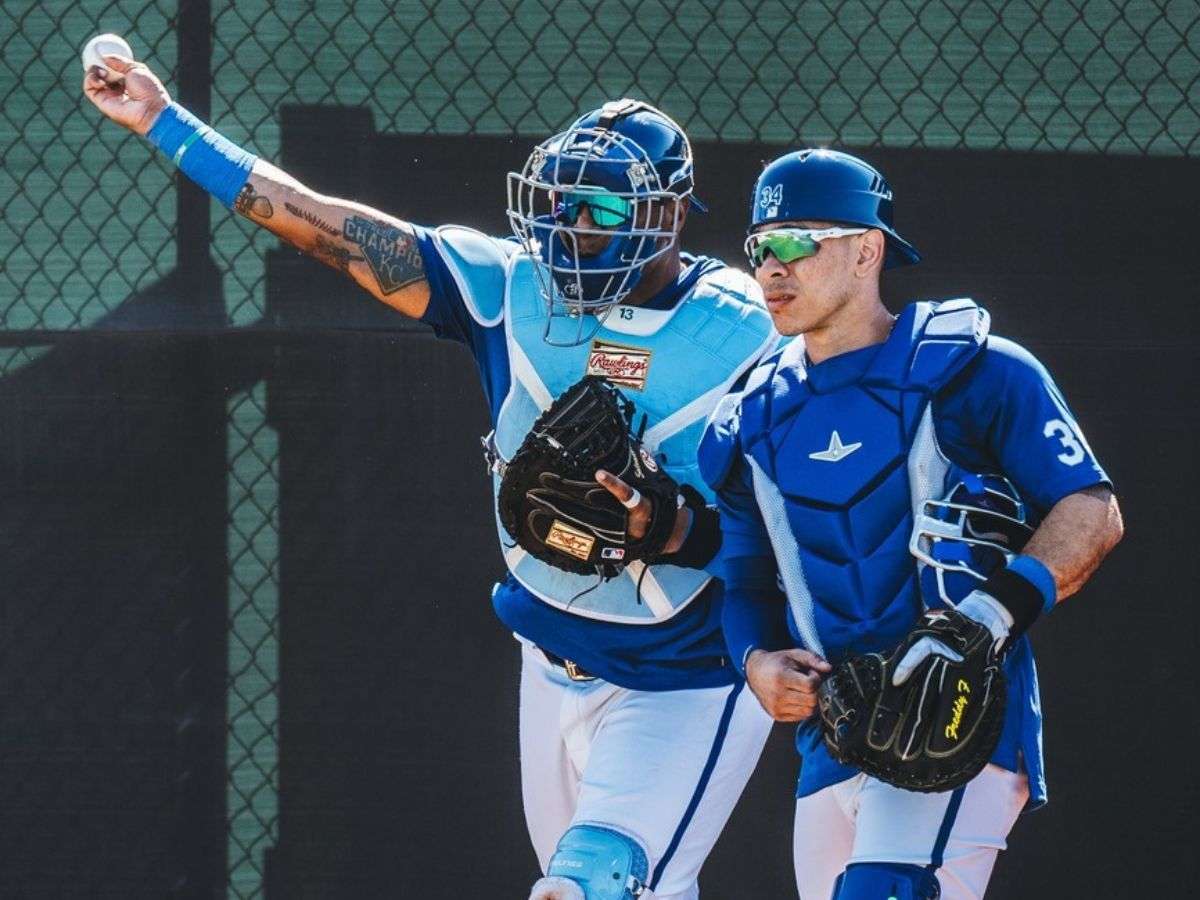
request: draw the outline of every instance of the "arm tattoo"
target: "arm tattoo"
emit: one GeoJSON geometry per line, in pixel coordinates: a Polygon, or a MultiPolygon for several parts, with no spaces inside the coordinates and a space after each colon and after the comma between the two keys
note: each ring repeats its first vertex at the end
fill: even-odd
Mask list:
{"type": "Polygon", "coordinates": [[[346,247],[333,243],[322,236],[318,235],[313,250],[314,255],[344,273],[349,273],[350,263],[354,261],[362,261],[364,257],[355,255],[346,247]]]}
{"type": "Polygon", "coordinates": [[[318,229],[329,235],[338,237],[342,237],[342,232],[338,229],[308,210],[303,209],[285,201],[284,206],[287,211],[293,215],[304,220],[318,229]]]}
{"type": "Polygon", "coordinates": [[[270,219],[273,214],[273,207],[269,198],[263,195],[257,194],[251,183],[247,182],[241,189],[234,202],[235,211],[248,218],[252,216],[262,219],[270,219]]]}
{"type": "Polygon", "coordinates": [[[409,230],[382,223],[358,215],[349,217],[344,221],[343,232],[345,239],[360,247],[373,274],[383,294],[387,295],[425,278],[423,261],[414,235],[409,230]]]}

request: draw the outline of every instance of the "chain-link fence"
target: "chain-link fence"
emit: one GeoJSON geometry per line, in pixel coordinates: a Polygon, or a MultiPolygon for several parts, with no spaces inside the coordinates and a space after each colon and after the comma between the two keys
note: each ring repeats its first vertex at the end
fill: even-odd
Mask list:
{"type": "MultiPolygon", "coordinates": [[[[116,31],[174,88],[185,57],[192,59],[190,102],[211,105],[211,118],[225,134],[270,159],[280,152],[280,108],[285,104],[366,106],[381,133],[539,136],[560,128],[577,112],[624,94],[645,97],[677,117],[697,140],[1195,157],[1200,155],[1200,9],[1194,1],[1020,0],[989,2],[743,2],[739,0],[466,0],[365,0],[361,2],[229,0],[13,0],[0,13],[0,381],[40,364],[64,334],[90,329],[124,341],[132,329],[170,331],[171,319],[137,314],[142,299],[170,279],[184,253],[176,220],[179,196],[171,166],[139,139],[104,121],[80,94],[79,48],[94,32],[116,31]],[[207,34],[179,25],[208,21],[207,34]]],[[[262,893],[264,849],[276,839],[278,775],[278,605],[278,443],[266,420],[265,370],[224,397],[225,468],[227,869],[230,895],[249,897],[262,893]]],[[[265,253],[276,241],[213,204],[207,252],[220,274],[212,294],[214,320],[233,332],[259,322],[265,310],[265,253]]],[[[5,723],[37,715],[6,686],[5,723]]],[[[118,647],[130,622],[114,616],[105,639],[118,647]]],[[[3,535],[4,547],[17,547],[29,532],[26,521],[3,535]]],[[[143,689],[147,672],[132,672],[123,683],[131,694],[143,689]]],[[[0,804],[25,790],[0,778],[0,804]]]]}
{"type": "MultiPolygon", "coordinates": [[[[1200,153],[1200,11],[1193,1],[1011,0],[1007,2],[861,3],[607,0],[595,3],[500,0],[442,3],[393,0],[284,3],[212,1],[212,118],[230,136],[270,158],[278,149],[278,110],[284,103],[353,105],[370,107],[381,132],[542,135],[562,126],[577,111],[617,95],[640,95],[660,104],[701,140],[1180,155],[1200,153]]],[[[89,328],[133,292],[172,270],[171,168],[135,138],[101,122],[79,92],[78,49],[97,29],[118,30],[171,85],[177,61],[174,2],[70,2],[5,3],[0,98],[4,166],[0,172],[0,321],[7,330],[89,328]]],[[[218,210],[214,214],[214,254],[225,275],[226,312],[231,325],[250,324],[262,313],[261,249],[272,240],[218,210]]]]}

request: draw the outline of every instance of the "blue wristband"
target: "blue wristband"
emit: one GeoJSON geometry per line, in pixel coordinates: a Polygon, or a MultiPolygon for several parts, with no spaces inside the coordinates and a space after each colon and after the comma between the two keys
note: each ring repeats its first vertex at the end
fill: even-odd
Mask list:
{"type": "Polygon", "coordinates": [[[232,208],[237,195],[245,184],[257,158],[218,133],[179,104],[172,103],[162,111],[147,136],[151,143],[164,153],[190,178],[228,208],[232,208]]]}
{"type": "Polygon", "coordinates": [[[1046,565],[1036,558],[1026,555],[1018,555],[1008,564],[1007,568],[1022,576],[1034,585],[1042,596],[1043,604],[1043,613],[1051,612],[1057,600],[1057,589],[1054,577],[1046,565]]]}

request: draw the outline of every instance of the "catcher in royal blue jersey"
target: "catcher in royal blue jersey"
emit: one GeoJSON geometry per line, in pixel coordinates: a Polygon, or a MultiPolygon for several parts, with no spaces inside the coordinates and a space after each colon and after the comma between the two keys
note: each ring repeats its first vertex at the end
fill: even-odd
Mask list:
{"type": "Polygon", "coordinates": [[[989,315],[969,299],[913,303],[893,316],[879,298],[882,270],[918,262],[919,254],[892,227],[892,193],[882,174],[854,156],[826,150],[801,150],[772,161],[755,184],[747,252],[778,331],[798,337],[760,365],[716,413],[700,449],[702,471],[719,494],[723,533],[724,627],[730,652],[765,709],[778,721],[799,722],[797,742],[802,758],[795,813],[794,854],[797,885],[804,900],[920,900],[982,897],[996,858],[1020,811],[1046,801],[1039,695],[1027,631],[1037,618],[1080,589],[1122,535],[1121,517],[1107,477],[1049,373],[1028,351],[989,332],[989,315]]]}
{"type": "MultiPolygon", "coordinates": [[[[508,174],[510,234],[501,240],[458,225],[427,229],[353,202],[321,195],[222,137],[175,103],[145,64],[113,56],[105,62],[122,80],[114,87],[95,69],[84,80],[85,93],[106,115],[147,138],[226,206],[353,279],[366,293],[471,349],[478,366],[495,428],[485,443],[496,489],[498,530],[507,571],[491,597],[495,612],[521,642],[520,749],[525,816],[544,877],[533,879],[533,900],[689,900],[698,896],[698,873],[757,762],[771,723],[728,659],[720,630],[721,584],[705,570],[720,541],[713,495],[697,473],[696,450],[708,416],[728,389],[778,340],[753,278],[714,259],[682,253],[678,238],[689,213],[702,208],[693,193],[693,159],[687,136],[666,114],[641,100],[607,102],[535,148],[521,171],[508,174]]],[[[454,896],[454,885],[425,885],[428,896],[454,896]]]]}

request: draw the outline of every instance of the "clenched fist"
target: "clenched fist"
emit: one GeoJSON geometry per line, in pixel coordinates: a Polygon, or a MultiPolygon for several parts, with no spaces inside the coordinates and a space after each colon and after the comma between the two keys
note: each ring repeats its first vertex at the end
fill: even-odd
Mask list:
{"type": "Polygon", "coordinates": [[[774,652],[753,650],[746,661],[747,683],[766,712],[774,719],[781,722],[799,722],[810,718],[817,709],[817,689],[824,675],[832,670],[830,664],[818,655],[802,649],[790,649],[774,652]]]}
{"type": "Polygon", "coordinates": [[[103,57],[108,68],[124,77],[122,81],[109,85],[98,67],[90,68],[84,77],[83,88],[85,94],[107,117],[140,135],[147,135],[162,110],[170,104],[171,98],[161,81],[146,65],[123,56],[109,55],[103,57]]]}

